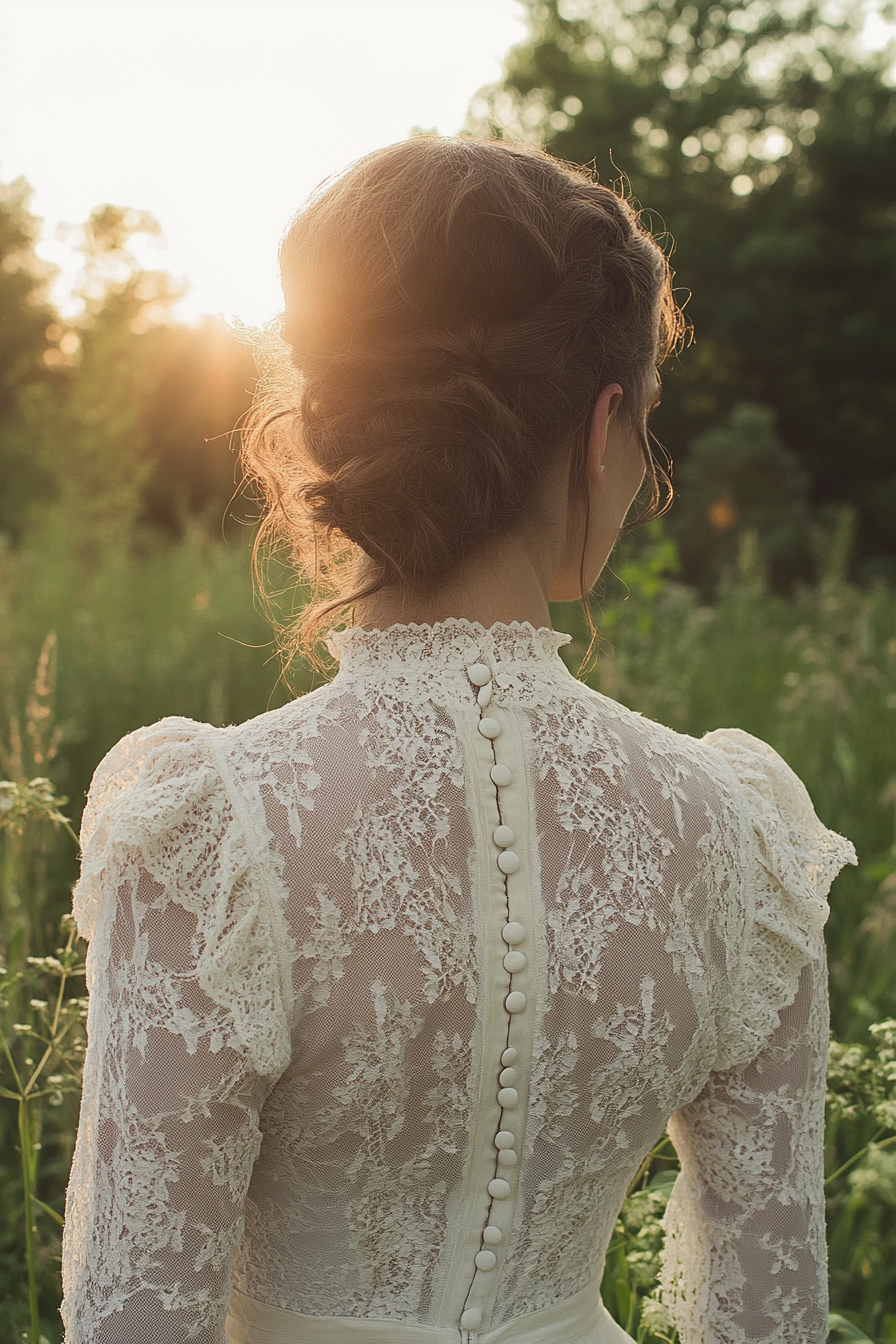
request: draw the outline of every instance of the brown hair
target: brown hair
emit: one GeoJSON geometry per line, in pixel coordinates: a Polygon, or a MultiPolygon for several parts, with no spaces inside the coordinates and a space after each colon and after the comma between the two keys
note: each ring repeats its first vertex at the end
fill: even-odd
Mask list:
{"type": "Polygon", "coordinates": [[[422,136],[374,152],[316,191],[294,219],[280,249],[286,312],[263,346],[259,391],[243,433],[243,469],[262,486],[268,505],[255,548],[285,543],[310,586],[310,602],[292,627],[293,646],[312,655],[321,630],[350,613],[353,604],[392,584],[432,590],[478,549],[521,524],[537,506],[540,483],[560,452],[573,451],[572,486],[588,501],[586,447],[591,414],[601,388],[616,381],[624,390],[621,413],[640,429],[651,484],[650,517],[659,510],[659,476],[646,436],[648,375],[672,349],[683,327],[672,293],[669,263],[628,200],[596,182],[589,171],[561,163],[545,153],[499,140],[422,136]]]}

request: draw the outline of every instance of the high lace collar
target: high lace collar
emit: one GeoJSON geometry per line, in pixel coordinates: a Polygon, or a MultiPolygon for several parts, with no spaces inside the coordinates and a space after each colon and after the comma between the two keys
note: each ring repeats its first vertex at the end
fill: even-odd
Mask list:
{"type": "Polygon", "coordinates": [[[326,644],[339,663],[341,671],[355,670],[394,669],[399,666],[435,664],[440,670],[461,669],[482,661],[492,667],[537,663],[558,665],[560,647],[571,642],[571,636],[546,627],[536,628],[528,622],[497,623],[489,627],[463,618],[450,618],[433,624],[395,624],[379,630],[355,627],[332,633],[326,644]]]}

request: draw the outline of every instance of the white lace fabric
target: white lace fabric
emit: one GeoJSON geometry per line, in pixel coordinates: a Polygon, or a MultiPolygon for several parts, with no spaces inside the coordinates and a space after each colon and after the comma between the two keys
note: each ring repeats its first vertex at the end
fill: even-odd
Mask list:
{"type": "Polygon", "coordinates": [[[304,1315],[455,1328],[459,1342],[558,1303],[597,1282],[628,1182],[668,1124],[683,1165],[668,1211],[664,1294],[684,1344],[816,1344],[827,1337],[822,1148],[827,1009],[823,933],[830,882],[854,849],[819,823],[802,783],[768,746],[735,729],[692,740],[642,718],[575,681],[556,652],[567,637],[526,625],[483,627],[462,620],[334,636],[341,667],[332,684],[234,729],[171,718],[126,737],[98,767],[85,815],[75,918],[88,939],[89,1039],[79,1132],[68,1196],[63,1265],[66,1344],[223,1344],[230,1286],[257,1302],[304,1315]]]}

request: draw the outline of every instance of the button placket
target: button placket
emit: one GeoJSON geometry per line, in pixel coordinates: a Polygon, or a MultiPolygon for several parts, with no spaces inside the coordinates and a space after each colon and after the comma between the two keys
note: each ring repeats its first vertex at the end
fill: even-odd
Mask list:
{"type": "Polygon", "coordinates": [[[502,1245],[511,1226],[519,1156],[521,1123],[514,1124],[520,1106],[518,1049],[508,1041],[528,1006],[528,995],[518,984],[528,962],[523,946],[528,935],[522,923],[510,919],[510,880],[521,871],[522,861],[517,851],[512,848],[517,838],[512,827],[506,822],[500,794],[514,783],[513,771],[500,759],[502,723],[495,715],[493,706],[494,690],[491,671],[485,663],[477,663],[467,668],[467,675],[477,691],[476,699],[480,714],[477,732],[490,743],[495,762],[489,770],[500,822],[491,835],[495,864],[503,880],[506,920],[500,935],[506,950],[501,961],[509,980],[503,1004],[506,1020],[505,1045],[495,1063],[496,1100],[500,1109],[499,1126],[494,1138],[495,1174],[486,1185],[491,1203],[481,1235],[481,1246],[474,1256],[473,1277],[459,1322],[463,1330],[475,1333],[479,1328],[495,1287],[495,1271],[499,1266],[502,1245]]]}

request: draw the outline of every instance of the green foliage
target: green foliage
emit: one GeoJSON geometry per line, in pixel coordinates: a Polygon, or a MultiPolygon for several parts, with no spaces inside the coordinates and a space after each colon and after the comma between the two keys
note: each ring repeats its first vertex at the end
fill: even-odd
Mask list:
{"type": "MultiPolygon", "coordinates": [[[[281,679],[268,624],[253,607],[249,547],[213,541],[203,527],[194,524],[179,542],[140,532],[129,538],[118,529],[84,539],[78,518],[69,527],[64,516],[55,515],[53,531],[36,530],[25,545],[0,551],[0,621],[7,635],[0,650],[0,707],[8,718],[32,697],[31,677],[46,631],[54,631],[60,669],[54,700],[62,738],[54,765],[55,778],[72,800],[73,816],[78,817],[89,779],[99,759],[123,734],[171,713],[219,724],[241,721],[283,703],[290,696],[281,679]]],[[[23,779],[47,773],[45,762],[27,757],[31,740],[26,726],[15,727],[15,740],[27,759],[20,772],[23,779]]],[[[70,860],[61,871],[57,859],[45,859],[59,881],[73,872],[70,860]]],[[[294,683],[298,691],[311,683],[299,668],[294,683]]]]}
{"type": "Polygon", "coordinates": [[[67,821],[59,810],[68,800],[56,798],[49,780],[44,777],[37,777],[24,784],[0,779],[0,826],[8,827],[21,825],[28,816],[42,815],[59,824],[67,821]]]}
{"type": "Polygon", "coordinates": [[[795,453],[785,447],[776,432],[773,413],[767,408],[743,402],[732,407],[726,422],[698,435],[675,478],[677,498],[669,529],[678,542],[685,571],[700,576],[703,591],[711,592],[723,575],[732,571],[737,559],[738,536],[747,530],[757,535],[762,555],[779,578],[794,578],[794,570],[808,561],[810,533],[807,497],[810,478],[795,453]]]}
{"type": "MultiPolygon", "coordinates": [[[[783,444],[800,459],[815,505],[853,505],[860,521],[855,557],[868,569],[893,573],[895,552],[896,481],[892,453],[892,426],[896,418],[892,313],[896,305],[896,91],[887,76],[893,51],[863,52],[856,41],[867,9],[859,2],[838,7],[837,14],[818,0],[783,7],[756,0],[675,0],[651,5],[635,0],[526,0],[530,37],[507,55],[504,79],[472,100],[469,127],[543,141],[561,158],[595,166],[606,183],[625,177],[656,228],[675,239],[674,265],[697,341],[666,373],[655,429],[680,461],[704,432],[720,425],[734,406],[748,402],[771,409],[783,444]]],[[[699,551],[683,556],[688,581],[701,580],[699,551]]]]}
{"type": "Polygon", "coordinates": [[[31,190],[22,178],[8,185],[0,185],[0,477],[4,483],[0,496],[0,529],[11,527],[16,512],[29,508],[47,486],[40,466],[30,458],[23,442],[20,403],[22,399],[36,400],[46,393],[50,373],[42,358],[47,346],[45,333],[56,319],[47,292],[53,269],[40,261],[34,250],[40,222],[29,210],[31,190]]]}
{"type": "Polygon", "coordinates": [[[29,210],[31,189],[22,178],[10,184],[0,184],[0,419],[8,413],[18,387],[46,377],[42,356],[46,346],[45,329],[55,316],[46,292],[54,270],[36,256],[34,248],[39,232],[39,221],[29,210]]]}
{"type": "MultiPolygon", "coordinates": [[[[86,1040],[87,999],[69,994],[70,982],[85,974],[84,958],[74,946],[76,934],[71,915],[61,920],[65,945],[56,949],[56,955],[28,958],[25,967],[0,967],[0,1099],[15,1103],[21,1181],[15,1204],[21,1206],[27,1290],[28,1344],[42,1344],[41,1297],[49,1307],[58,1295],[58,1276],[52,1262],[58,1258],[59,1233],[63,1224],[62,1199],[57,1170],[41,1171],[46,1138],[57,1152],[61,1146],[70,1158],[86,1040]],[[47,994],[48,998],[30,997],[23,1012],[18,1003],[33,990],[47,994]],[[52,1186],[49,1203],[37,1193],[46,1185],[52,1186]]],[[[8,1302],[4,1320],[23,1314],[21,1301],[8,1302]]],[[[8,1249],[0,1239],[0,1266],[8,1249]]],[[[3,1172],[2,1185],[9,1187],[9,1172],[3,1172]]],[[[36,814],[46,818],[46,812],[39,808],[36,814]]],[[[8,1294],[0,1290],[0,1300],[8,1294]]]]}
{"type": "Polygon", "coordinates": [[[864,1341],[873,1344],[869,1337],[861,1329],[838,1313],[831,1313],[829,1317],[829,1334],[828,1338],[835,1341],[839,1340],[864,1341]]]}
{"type": "Polygon", "coordinates": [[[893,1086],[896,1081],[896,1020],[890,1019],[871,1026],[869,1030],[876,1047],[872,1054],[866,1046],[834,1044],[831,1051],[828,1079],[828,1117],[832,1128],[844,1121],[854,1121],[865,1113],[883,1129],[896,1130],[896,1098],[893,1086]]]}
{"type": "Polygon", "coordinates": [[[675,1344],[677,1333],[658,1295],[657,1285],[660,1269],[663,1234],[661,1223],[676,1176],[675,1157],[668,1140],[664,1139],[645,1164],[642,1177],[635,1180],[621,1211],[608,1252],[601,1289],[602,1300],[613,1318],[641,1344],[675,1344]],[[649,1172],[656,1163],[664,1163],[667,1169],[649,1172]],[[675,1169],[668,1169],[670,1161],[675,1169]]]}
{"type": "Polygon", "coordinates": [[[0,1318],[31,1344],[42,1344],[42,1314],[51,1315],[58,1298],[58,1257],[65,1175],[72,1157],[84,1051],[87,1000],[70,992],[85,970],[70,913],[58,914],[58,897],[46,879],[45,856],[60,832],[66,832],[72,853],[77,853],[77,838],[62,810],[66,803],[46,776],[27,777],[38,763],[54,762],[59,736],[53,717],[55,639],[48,637],[40,653],[36,675],[25,704],[23,734],[18,716],[12,718],[9,739],[1,748],[2,767],[12,777],[0,780],[0,1100],[14,1104],[0,1107],[0,1150],[9,1156],[0,1163],[0,1318]],[[48,921],[55,935],[61,923],[63,944],[39,956],[29,950],[44,943],[48,921]]]}
{"type": "Polygon", "coordinates": [[[896,1338],[896,1276],[890,1251],[896,1230],[896,1021],[892,1018],[870,1026],[870,1041],[848,1044],[832,1043],[829,1079],[827,1142],[830,1162],[841,1160],[828,1179],[832,1295],[849,1319],[855,1318],[867,1329],[888,1339],[896,1338]]]}

